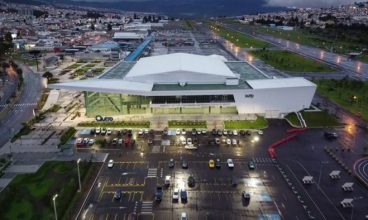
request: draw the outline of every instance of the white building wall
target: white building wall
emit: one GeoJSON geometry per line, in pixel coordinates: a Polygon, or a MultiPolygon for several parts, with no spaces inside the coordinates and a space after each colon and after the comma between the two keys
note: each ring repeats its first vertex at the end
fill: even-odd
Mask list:
{"type": "Polygon", "coordinates": [[[235,91],[234,96],[237,108],[239,114],[259,114],[263,115],[268,118],[278,118],[283,117],[283,113],[295,112],[310,107],[312,100],[316,90],[316,86],[312,86],[308,87],[302,87],[280,88],[266,89],[244,90],[235,91]]]}

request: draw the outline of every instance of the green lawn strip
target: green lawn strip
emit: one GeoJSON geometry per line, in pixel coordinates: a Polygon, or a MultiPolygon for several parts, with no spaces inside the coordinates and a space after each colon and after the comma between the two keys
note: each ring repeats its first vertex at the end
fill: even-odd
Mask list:
{"type": "Polygon", "coordinates": [[[339,80],[326,80],[328,79],[314,80],[317,85],[317,90],[319,94],[326,97],[336,103],[340,105],[349,111],[355,114],[359,113],[364,120],[368,120],[368,82],[364,82],[356,80],[352,80],[346,78],[339,80]],[[355,95],[357,99],[355,100],[352,99],[355,95]]]}
{"type": "Polygon", "coordinates": [[[284,117],[287,119],[287,120],[292,126],[299,127],[301,126],[300,122],[296,114],[294,113],[290,113],[284,117]]]}
{"type": "MultiPolygon", "coordinates": [[[[51,199],[53,195],[57,193],[59,196],[56,201],[59,218],[62,219],[68,209],[77,193],[78,187],[77,168],[76,161],[50,161],[45,163],[35,174],[25,174],[17,175],[13,180],[0,194],[0,219],[20,219],[24,220],[31,219],[53,219],[53,208],[51,199]]],[[[80,164],[81,178],[83,180],[89,171],[95,164],[83,161],[80,164]]],[[[69,219],[69,217],[63,219],[69,219]]]]}
{"type": "Polygon", "coordinates": [[[170,120],[172,121],[168,121],[168,124],[169,128],[207,128],[207,122],[205,121],[186,121],[170,120]]]}
{"type": "Polygon", "coordinates": [[[266,42],[253,37],[239,32],[216,25],[217,26],[213,26],[212,30],[214,31],[222,37],[227,40],[242,48],[267,48],[272,47],[272,45],[266,42]]]}
{"type": "Polygon", "coordinates": [[[234,120],[224,121],[224,125],[225,129],[262,129],[268,127],[268,123],[266,119],[263,117],[258,116],[256,120],[234,120]]]}
{"type": "Polygon", "coordinates": [[[342,125],[335,116],[331,115],[326,111],[310,112],[306,112],[304,111],[301,113],[307,125],[307,127],[333,127],[342,126],[342,125]]]}
{"type": "Polygon", "coordinates": [[[331,67],[314,60],[309,59],[304,57],[300,55],[289,51],[283,50],[261,50],[257,51],[250,51],[249,53],[262,60],[267,64],[272,66],[279,70],[291,72],[331,72],[336,70],[331,67]]]}
{"type": "Polygon", "coordinates": [[[108,128],[106,127],[115,128],[149,128],[150,126],[150,122],[148,121],[115,121],[111,122],[84,122],[78,123],[77,127],[103,127],[108,128]]]}
{"type": "Polygon", "coordinates": [[[76,129],[72,127],[69,127],[63,134],[60,138],[60,141],[59,146],[66,144],[69,139],[76,133],[76,129]]]}
{"type": "Polygon", "coordinates": [[[85,68],[91,68],[95,67],[96,64],[91,63],[89,64],[88,64],[82,67],[85,68]]]}

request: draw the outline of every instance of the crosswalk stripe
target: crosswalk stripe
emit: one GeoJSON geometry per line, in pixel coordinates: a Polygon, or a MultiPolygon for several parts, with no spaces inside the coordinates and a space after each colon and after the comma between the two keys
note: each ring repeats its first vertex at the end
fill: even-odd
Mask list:
{"type": "Polygon", "coordinates": [[[147,177],[157,177],[157,168],[149,168],[148,171],[147,177]]]}

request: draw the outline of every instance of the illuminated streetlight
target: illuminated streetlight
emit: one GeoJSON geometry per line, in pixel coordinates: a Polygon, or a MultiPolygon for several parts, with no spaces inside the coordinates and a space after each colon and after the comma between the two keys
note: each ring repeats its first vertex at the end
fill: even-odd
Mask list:
{"type": "Polygon", "coordinates": [[[56,203],[56,199],[58,196],[58,194],[55,194],[52,199],[53,201],[54,210],[55,216],[55,220],[59,219],[57,217],[56,203]]]}

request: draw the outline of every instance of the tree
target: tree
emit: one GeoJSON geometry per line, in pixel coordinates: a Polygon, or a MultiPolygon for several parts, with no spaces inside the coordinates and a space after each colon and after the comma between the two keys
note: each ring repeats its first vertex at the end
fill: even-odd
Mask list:
{"type": "Polygon", "coordinates": [[[112,26],[110,22],[107,26],[107,31],[111,31],[112,30],[112,26]]]}
{"type": "Polygon", "coordinates": [[[49,71],[45,72],[42,76],[43,78],[47,78],[49,81],[52,77],[53,79],[53,74],[50,72],[49,71]]]}
{"type": "Polygon", "coordinates": [[[92,29],[90,30],[95,30],[95,25],[92,23],[90,27],[92,29]]]}
{"type": "Polygon", "coordinates": [[[13,39],[11,33],[9,32],[7,32],[4,37],[5,42],[11,44],[12,44],[13,39]]]}

